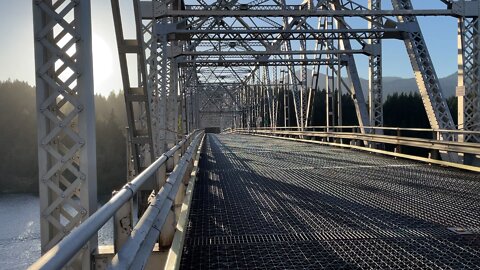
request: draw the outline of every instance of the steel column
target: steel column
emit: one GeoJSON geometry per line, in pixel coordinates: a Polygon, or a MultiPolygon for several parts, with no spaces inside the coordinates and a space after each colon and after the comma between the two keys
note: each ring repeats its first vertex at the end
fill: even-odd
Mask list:
{"type": "MultiPolygon", "coordinates": [[[[95,212],[97,204],[96,153],[92,50],[91,14],[90,1],[54,1],[48,0],[40,1],[34,0],[33,5],[35,45],[35,60],[36,76],[39,178],[40,182],[40,211],[41,249],[43,255],[83,221],[95,212]]],[[[70,261],[70,267],[77,269],[87,269],[91,267],[91,254],[97,247],[97,239],[95,235],[78,255],[70,261]]]]}
{"type": "MultiPolygon", "coordinates": [[[[369,109],[370,125],[374,127],[383,127],[383,117],[382,72],[382,57],[381,53],[382,49],[382,44],[380,39],[369,39],[368,44],[372,53],[369,57],[369,109]]],[[[382,18],[377,16],[372,16],[368,22],[369,29],[379,29],[382,22],[382,18]]],[[[371,10],[381,10],[381,0],[368,0],[368,8],[371,10]]],[[[382,133],[382,129],[374,129],[371,131],[378,134],[382,133]]]]}

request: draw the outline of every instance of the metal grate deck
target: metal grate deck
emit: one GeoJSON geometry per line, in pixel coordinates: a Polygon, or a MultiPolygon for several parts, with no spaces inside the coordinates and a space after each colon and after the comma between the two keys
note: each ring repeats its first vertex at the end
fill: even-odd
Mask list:
{"type": "Polygon", "coordinates": [[[412,269],[480,269],[480,175],[471,173],[344,149],[242,135],[209,135],[206,140],[206,151],[202,154],[199,179],[195,189],[181,265],[182,269],[412,269]]]}

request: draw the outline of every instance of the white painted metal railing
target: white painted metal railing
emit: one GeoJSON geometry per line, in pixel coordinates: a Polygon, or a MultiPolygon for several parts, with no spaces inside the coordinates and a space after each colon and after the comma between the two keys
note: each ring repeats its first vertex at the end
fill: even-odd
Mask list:
{"type": "Polygon", "coordinates": [[[183,179],[190,176],[189,172],[192,168],[193,162],[192,158],[200,143],[203,132],[195,131],[189,135],[179,143],[162,155],[152,164],[121,189],[106,203],[91,216],[39,259],[28,269],[62,269],[69,261],[91,238],[95,236],[103,225],[125,204],[140,190],[142,186],[151,180],[162,165],[166,164],[167,160],[175,156],[178,152],[182,152],[182,157],[164,185],[137,224],[128,240],[115,257],[111,269],[126,269],[133,265],[144,264],[148,258],[157,239],[163,224],[178,191],[183,179]],[[184,148],[189,145],[184,153],[184,148]]]}
{"type": "Polygon", "coordinates": [[[448,130],[417,128],[370,127],[365,127],[365,131],[369,129],[373,132],[367,133],[362,133],[360,127],[356,126],[316,126],[314,127],[306,127],[303,131],[296,127],[257,128],[243,129],[236,129],[228,132],[237,132],[245,134],[252,134],[266,136],[272,136],[305,140],[309,140],[313,142],[376,152],[401,157],[413,159],[471,170],[480,171],[480,143],[466,142],[457,139],[471,134],[479,135],[480,132],[457,130],[448,130]],[[403,153],[402,147],[408,147],[426,150],[430,153],[427,158],[403,153]],[[458,162],[452,162],[451,160],[441,161],[440,153],[446,153],[444,152],[452,153],[459,156],[458,162]],[[457,138],[456,141],[452,141],[442,140],[441,134],[446,134],[450,134],[452,138],[457,138]],[[393,146],[390,150],[385,148],[385,145],[393,146]],[[375,130],[381,131],[378,135],[375,130]]]}

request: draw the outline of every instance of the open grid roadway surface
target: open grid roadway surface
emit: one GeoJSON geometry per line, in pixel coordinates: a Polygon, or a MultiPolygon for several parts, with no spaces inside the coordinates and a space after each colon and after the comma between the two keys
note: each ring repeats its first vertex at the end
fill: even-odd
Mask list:
{"type": "Polygon", "coordinates": [[[200,163],[200,176],[196,183],[181,265],[182,269],[428,269],[480,269],[480,175],[472,173],[356,151],[304,143],[242,135],[218,135],[208,134],[200,163]],[[466,234],[455,232],[453,228],[461,228],[466,234]]]}

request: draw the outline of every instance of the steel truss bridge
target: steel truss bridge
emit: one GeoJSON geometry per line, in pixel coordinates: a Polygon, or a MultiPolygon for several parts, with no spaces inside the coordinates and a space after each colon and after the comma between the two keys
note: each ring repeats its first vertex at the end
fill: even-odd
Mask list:
{"type": "Polygon", "coordinates": [[[480,135],[480,1],[446,0],[431,1],[443,8],[415,9],[410,0],[307,0],[303,2],[279,0],[245,0],[111,1],[126,106],[128,127],[128,173],[125,186],[114,194],[108,202],[97,209],[95,119],[93,93],[91,9],[89,0],[33,0],[38,130],[38,146],[42,256],[30,269],[150,269],[157,268],[228,269],[357,268],[380,269],[391,268],[478,269],[480,262],[480,179],[479,175],[480,135]],[[385,38],[404,42],[431,129],[384,128],[382,106],[382,42],[385,38]],[[458,19],[458,35],[445,38],[458,38],[458,115],[452,115],[446,102],[418,21],[418,17],[447,16],[458,19]],[[358,126],[343,126],[342,94],[348,94],[353,100],[358,126]],[[114,247],[98,247],[97,234],[102,225],[113,219],[114,247]],[[363,90],[355,60],[358,54],[369,58],[369,87],[363,90]],[[325,126],[312,126],[312,113],[319,110],[325,114],[325,126]],[[319,108],[313,101],[323,88],[325,92],[325,107],[319,108]],[[128,38],[123,27],[135,24],[136,34],[128,38]],[[124,16],[128,9],[133,10],[134,17],[124,16]],[[407,149],[418,149],[420,154],[413,154],[407,149]],[[387,1],[394,8],[384,9],[387,1]],[[320,86],[322,73],[326,79],[320,86]]]}

